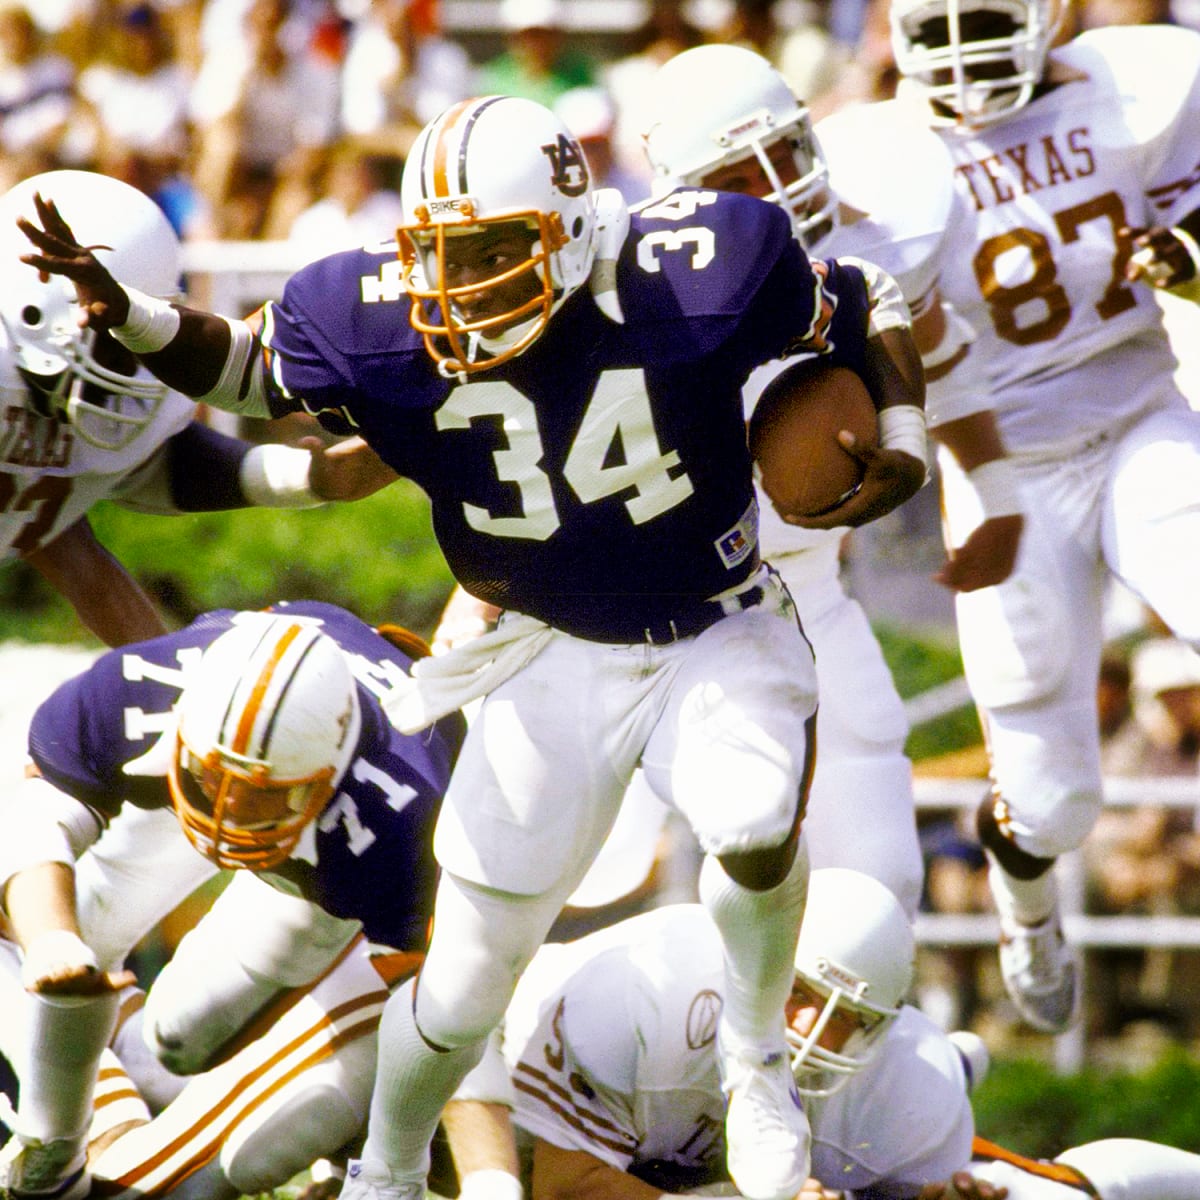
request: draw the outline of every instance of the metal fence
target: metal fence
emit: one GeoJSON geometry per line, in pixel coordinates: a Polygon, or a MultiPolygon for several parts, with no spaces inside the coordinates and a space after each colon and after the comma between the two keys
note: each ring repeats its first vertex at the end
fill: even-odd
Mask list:
{"type": "MultiPolygon", "coordinates": [[[[1076,852],[1060,857],[1057,867],[1065,932],[1069,941],[1082,950],[1106,948],[1200,948],[1200,916],[1135,914],[1093,915],[1085,912],[1086,872],[1081,854],[1076,852]]],[[[1195,809],[1200,801],[1200,778],[1112,777],[1105,780],[1105,805],[1112,807],[1134,807],[1146,805],[1195,809]]],[[[1000,932],[994,914],[953,914],[921,913],[916,920],[917,943],[932,948],[962,946],[996,946],[1000,932]]],[[[916,778],[914,788],[918,810],[975,809],[986,790],[987,782],[977,779],[916,778]]],[[[1086,1037],[1081,1025],[1055,1038],[1054,1056],[1056,1068],[1067,1073],[1080,1069],[1086,1058],[1086,1037]]],[[[1086,954],[1082,958],[1081,990],[1087,991],[1086,954]]]]}

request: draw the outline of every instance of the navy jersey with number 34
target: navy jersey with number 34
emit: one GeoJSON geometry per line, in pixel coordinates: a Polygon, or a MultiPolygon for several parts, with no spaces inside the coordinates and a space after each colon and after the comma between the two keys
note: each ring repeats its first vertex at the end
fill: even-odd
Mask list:
{"type": "Polygon", "coordinates": [[[441,377],[408,320],[394,245],[328,256],[295,274],[279,303],[266,306],[263,335],[273,409],[307,408],[335,430],[358,432],[391,467],[420,484],[431,499],[436,536],[457,579],[473,594],[581,636],[612,642],[638,641],[643,628],[670,619],[681,603],[709,597],[743,582],[758,566],[757,515],[739,389],[754,366],[804,346],[858,368],[867,335],[867,289],[858,269],[832,261],[809,262],[781,209],[750,197],[685,189],[636,210],[615,259],[592,272],[609,289],[602,307],[591,287],[579,288],[551,318],[547,330],[522,355],[462,382],[441,377]]]}
{"type": "MultiPolygon", "coordinates": [[[[403,735],[388,722],[379,703],[411,667],[412,657],[349,612],[322,602],[294,602],[277,604],[270,610],[317,623],[345,652],[358,685],[362,724],[357,750],[333,797],[315,823],[314,843],[275,870],[332,915],[361,920],[368,939],[403,950],[424,950],[437,878],[431,843],[434,824],[466,726],[457,712],[416,735],[403,735]]],[[[90,669],[60,686],[38,709],[30,725],[29,751],[41,774],[56,787],[91,807],[104,819],[114,817],[125,802],[146,808],[171,806],[165,775],[175,728],[171,711],[203,650],[239,618],[235,611],[208,612],[182,630],[107,652],[90,669]]]]}

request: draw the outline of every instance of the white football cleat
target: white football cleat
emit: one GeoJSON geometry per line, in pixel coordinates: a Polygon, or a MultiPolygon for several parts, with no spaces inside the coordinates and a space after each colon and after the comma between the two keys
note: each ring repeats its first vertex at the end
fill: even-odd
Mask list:
{"type": "Polygon", "coordinates": [[[14,1134],[0,1152],[0,1196],[13,1200],[31,1197],[35,1200],[82,1200],[91,1191],[91,1177],[87,1168],[86,1143],[82,1138],[67,1138],[43,1141],[14,1134]]]}
{"type": "Polygon", "coordinates": [[[786,1043],[781,1040],[778,1048],[765,1052],[748,1048],[729,1054],[723,1048],[720,1057],[722,1088],[727,1098],[726,1127],[727,1170],[745,1200],[793,1200],[810,1176],[811,1130],[795,1084],[786,1043]]]}
{"type": "Polygon", "coordinates": [[[375,1161],[351,1160],[348,1165],[345,1181],[338,1200],[426,1200],[426,1183],[424,1178],[416,1180],[394,1180],[386,1165],[375,1161]]]}
{"type": "Polygon", "coordinates": [[[1076,966],[1074,954],[1065,939],[1057,909],[1044,922],[1028,927],[1002,915],[999,949],[1000,968],[1006,989],[1021,1015],[1031,1026],[1043,1032],[1055,1034],[1064,1032],[1075,1020],[1077,1007],[1076,966]]]}

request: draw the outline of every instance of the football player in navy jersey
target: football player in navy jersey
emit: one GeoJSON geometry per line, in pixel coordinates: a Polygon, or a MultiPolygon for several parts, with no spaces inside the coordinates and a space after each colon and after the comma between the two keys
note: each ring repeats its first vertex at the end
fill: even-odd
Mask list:
{"type": "Polygon", "coordinates": [[[401,182],[406,218],[395,243],[327,256],[295,274],[281,299],[248,323],[167,304],[122,286],[79,244],[46,195],[20,226],[36,248],[21,261],[74,280],[92,324],[107,329],[163,381],[206,403],[249,415],[309,411],[331,430],[359,433],[391,472],[414,479],[430,496],[436,536],[460,584],[505,611],[495,632],[424,664],[387,710],[402,729],[420,729],[444,709],[483,695],[439,818],[435,848],[441,868],[435,932],[420,979],[392,997],[381,1025],[379,1068],[365,1146],[342,1194],[358,1200],[423,1196],[430,1139],[443,1104],[478,1057],[527,963],[604,840],[634,769],[689,821],[706,853],[700,891],[722,935],[728,978],[720,1034],[731,1174],[748,1200],[791,1200],[808,1175],[810,1134],[791,1082],[781,1019],[809,873],[800,829],[812,766],[815,681],[810,652],[785,589],[759,558],[756,504],[739,389],[754,366],[804,346],[860,373],[887,418],[880,449],[856,451],[867,469],[863,488],[821,520],[831,526],[860,524],[889,511],[919,489],[926,476],[922,376],[904,304],[890,278],[858,260],[809,261],[780,209],[750,197],[684,189],[630,213],[616,194],[593,190],[583,152],[554,114],[527,99],[490,96],[460,103],[431,120],[412,147],[401,182]]]}
{"type": "Polygon", "coordinates": [[[433,823],[465,730],[461,714],[449,714],[418,735],[404,735],[389,722],[382,704],[426,648],[403,629],[372,629],[340,607],[312,602],[292,602],[261,612],[212,611],[181,630],[109,652],[46,698],[30,722],[28,775],[20,791],[3,798],[0,892],[10,933],[21,949],[26,1019],[2,1023],[0,1049],[18,1071],[21,1101],[0,1172],[4,1194],[75,1200],[89,1189],[84,1146],[98,1059],[113,1031],[119,991],[133,980],[121,967],[132,946],[199,884],[222,868],[250,870],[291,895],[265,911],[261,900],[241,910],[250,930],[211,941],[203,984],[174,989],[174,1002],[158,1004],[148,1038],[170,1068],[194,1071],[280,990],[314,980],[357,933],[399,952],[424,952],[438,874],[432,851],[433,823]],[[310,919],[276,919],[299,896],[310,919]],[[234,954],[238,942],[253,946],[252,954],[234,954]]]}

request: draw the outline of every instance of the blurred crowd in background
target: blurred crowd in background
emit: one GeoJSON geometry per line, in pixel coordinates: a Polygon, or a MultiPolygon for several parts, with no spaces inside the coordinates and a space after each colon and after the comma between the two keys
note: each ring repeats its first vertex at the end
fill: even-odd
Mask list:
{"type": "MultiPolygon", "coordinates": [[[[470,5],[408,0],[0,0],[0,192],[27,176],[58,167],[90,168],[127,181],[156,199],[184,240],[297,240],[308,257],[390,237],[400,217],[399,172],[418,129],[447,104],[471,95],[499,92],[529,96],[554,108],[583,144],[601,185],[618,187],[631,202],[650,192],[638,125],[644,89],[657,66],[685,48],[711,41],[745,44],[765,55],[809,104],[815,120],[846,105],[889,98],[896,83],[885,0],[655,0],[604,6],[584,0],[506,0],[470,5]]],[[[1139,613],[1116,632],[1099,685],[1109,775],[1196,776],[1200,746],[1200,656],[1154,629],[1152,614],[1139,613]]],[[[1200,833],[1193,808],[1149,805],[1107,812],[1086,848],[1089,911],[1200,914],[1200,833]]],[[[1173,1038],[1200,1038],[1200,998],[1199,952],[1141,949],[1095,952],[1087,1018],[1092,1036],[1110,1036],[1147,1022],[1173,1038]]],[[[990,945],[930,953],[922,971],[923,1002],[949,1029],[1005,1020],[1004,997],[990,945]]],[[[922,814],[928,868],[926,907],[943,912],[979,913],[991,910],[982,855],[960,812],[922,814]]],[[[1065,39],[1086,28],[1119,23],[1167,22],[1200,29],[1200,0],[1077,0],[1061,32],[1065,39]]],[[[983,782],[987,769],[981,752],[951,769],[983,782]]]]}
{"type": "MultiPolygon", "coordinates": [[[[685,48],[707,41],[741,43],[767,55],[819,117],[843,105],[888,97],[895,83],[884,0],[615,0],[506,0],[469,4],[423,0],[7,0],[0,8],[0,191],[27,175],[58,167],[85,167],[124,179],[156,198],[184,239],[305,239],[314,255],[389,234],[400,208],[396,188],[404,156],[420,126],[447,104],[469,95],[499,92],[524,95],[554,107],[585,145],[601,181],[640,199],[648,185],[638,119],[642,90],[657,65],[685,48]]],[[[1062,36],[1093,25],[1147,20],[1200,25],[1200,0],[1078,0],[1062,36]]]]}

